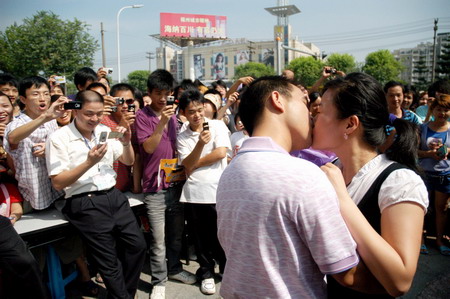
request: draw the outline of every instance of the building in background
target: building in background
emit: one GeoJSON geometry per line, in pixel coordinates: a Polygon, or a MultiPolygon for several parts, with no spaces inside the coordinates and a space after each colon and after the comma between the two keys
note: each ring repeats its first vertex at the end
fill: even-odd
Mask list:
{"type": "Polygon", "coordinates": [[[169,70],[174,76],[179,81],[185,78],[202,80],[207,82],[217,80],[231,81],[234,76],[234,71],[236,67],[248,62],[259,62],[270,66],[276,70],[280,70],[293,59],[303,56],[311,56],[321,59],[321,50],[313,44],[300,42],[297,38],[291,38],[291,27],[285,14],[291,14],[300,12],[294,5],[288,5],[288,0],[280,1],[278,7],[265,9],[271,12],[277,11],[278,22],[274,29],[274,40],[256,41],[243,38],[237,39],[228,39],[226,35],[226,26],[227,18],[223,16],[165,13],[160,13],[160,34],[151,36],[160,41],[160,46],[156,51],[156,59],[157,67],[169,70]],[[277,51],[276,37],[280,37],[284,48],[277,51]],[[281,17],[279,12],[283,9],[286,11],[281,17]],[[279,51],[280,59],[276,56],[279,51]]]}
{"type": "MultiPolygon", "coordinates": [[[[403,48],[395,50],[392,53],[397,60],[404,66],[404,68],[400,75],[400,79],[410,85],[415,85],[419,83],[421,78],[425,79],[427,83],[431,82],[433,57],[433,43],[429,42],[425,43],[421,43],[413,48],[403,48]]],[[[436,46],[436,65],[442,52],[443,45],[447,43],[450,36],[450,32],[445,33],[440,33],[437,35],[436,46]]]]}

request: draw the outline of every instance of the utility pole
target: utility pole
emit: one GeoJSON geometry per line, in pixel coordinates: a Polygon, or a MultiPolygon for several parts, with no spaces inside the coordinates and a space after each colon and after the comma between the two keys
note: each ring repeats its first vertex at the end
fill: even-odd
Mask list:
{"type": "Polygon", "coordinates": [[[431,83],[434,82],[435,78],[436,53],[436,36],[438,28],[437,23],[438,25],[438,19],[435,19],[434,22],[434,34],[433,47],[433,51],[432,70],[431,83]]]}
{"type": "Polygon", "coordinates": [[[152,59],[155,59],[155,53],[153,52],[146,52],[147,56],[145,57],[149,59],[149,71],[151,74],[151,63],[152,59]]]}
{"type": "Polygon", "coordinates": [[[250,41],[249,42],[249,46],[247,46],[247,47],[249,51],[249,62],[250,62],[254,61],[252,59],[252,54],[256,53],[255,52],[254,49],[256,48],[254,47],[253,46],[254,42],[250,41]]]}
{"type": "Polygon", "coordinates": [[[101,22],[101,35],[102,51],[102,66],[105,67],[106,67],[106,63],[105,50],[104,35],[103,22],[101,22]]]}

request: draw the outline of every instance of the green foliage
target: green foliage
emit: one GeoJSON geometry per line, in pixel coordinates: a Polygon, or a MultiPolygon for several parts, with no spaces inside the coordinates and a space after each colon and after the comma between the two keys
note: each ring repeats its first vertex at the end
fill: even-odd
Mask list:
{"type": "Polygon", "coordinates": [[[275,75],[275,72],[273,68],[262,63],[250,62],[248,62],[248,63],[240,65],[235,68],[235,72],[234,79],[238,79],[243,77],[250,76],[254,78],[258,78],[262,76],[275,75]]]}
{"type": "Polygon", "coordinates": [[[98,47],[98,42],[87,32],[88,25],[76,19],[73,21],[64,21],[52,12],[46,11],[40,11],[31,18],[24,19],[22,25],[13,24],[0,33],[0,69],[13,74],[18,77],[23,77],[33,75],[40,75],[46,77],[54,74],[59,75],[64,75],[70,78],[79,69],[86,66],[93,67],[93,56],[98,47]]]}
{"type": "Polygon", "coordinates": [[[295,79],[301,83],[305,86],[312,86],[321,76],[322,71],[325,63],[310,56],[308,57],[301,57],[293,59],[286,68],[292,70],[295,74],[295,79]]]}
{"type": "Polygon", "coordinates": [[[418,74],[418,81],[415,85],[416,89],[419,90],[423,90],[427,89],[428,84],[427,75],[429,71],[426,65],[425,56],[421,55],[413,70],[414,73],[418,74]]]}
{"type": "Polygon", "coordinates": [[[334,53],[327,57],[326,63],[327,65],[332,67],[347,74],[351,72],[357,71],[357,67],[356,62],[354,56],[353,56],[349,54],[344,54],[334,53]]]}
{"type": "Polygon", "coordinates": [[[437,62],[436,72],[439,76],[440,78],[445,79],[449,79],[450,77],[450,37],[448,38],[447,39],[447,43],[443,43],[441,51],[442,55],[439,55],[439,58],[437,62]]]}
{"type": "Polygon", "coordinates": [[[380,50],[375,52],[369,53],[366,57],[365,64],[362,70],[376,79],[383,85],[391,80],[398,80],[398,77],[403,67],[388,50],[380,50]]]}
{"type": "Polygon", "coordinates": [[[127,80],[128,84],[132,85],[134,87],[139,89],[144,92],[148,91],[147,90],[147,80],[149,76],[150,72],[146,70],[137,70],[128,74],[127,80]]]}

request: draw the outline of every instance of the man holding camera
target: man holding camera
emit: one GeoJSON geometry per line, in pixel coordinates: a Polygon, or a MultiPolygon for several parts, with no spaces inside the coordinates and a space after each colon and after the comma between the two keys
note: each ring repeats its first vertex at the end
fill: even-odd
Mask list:
{"type": "Polygon", "coordinates": [[[134,161],[134,152],[130,142],[131,138],[130,128],[116,126],[116,133],[124,136],[117,139],[109,138],[103,142],[111,132],[109,128],[100,124],[103,114],[103,97],[94,91],[86,90],[77,94],[77,100],[81,102],[83,108],[74,111],[75,118],[73,122],[54,133],[47,142],[47,165],[53,186],[58,190],[66,190],[66,204],[63,210],[64,215],[80,232],[83,236],[107,288],[111,298],[134,298],[145,256],[145,241],[126,197],[114,187],[116,174],[113,168],[113,162],[118,160],[127,165],[132,165],[134,161]]]}
{"type": "Polygon", "coordinates": [[[166,161],[173,161],[176,157],[176,141],[178,127],[173,104],[168,102],[174,86],[175,81],[171,73],[165,70],[159,69],[151,73],[147,82],[148,91],[152,101],[150,105],[146,106],[137,113],[136,122],[136,128],[137,138],[141,149],[143,165],[143,184],[144,200],[150,225],[151,240],[150,245],[151,282],[153,287],[150,299],[165,299],[165,285],[168,277],[191,285],[197,281],[193,274],[183,270],[180,258],[182,233],[184,228],[184,207],[179,201],[182,186],[182,182],[167,183],[165,173],[162,169],[166,161]]]}
{"type": "MultiPolygon", "coordinates": [[[[115,84],[111,89],[110,94],[115,100],[115,106],[112,106],[113,110],[110,115],[104,115],[101,123],[107,126],[113,131],[118,125],[126,128],[130,128],[132,136],[134,139],[135,132],[134,128],[135,116],[134,89],[131,85],[124,83],[115,84]]],[[[114,161],[114,169],[117,173],[116,184],[116,188],[123,192],[129,191],[131,186],[131,167],[123,164],[119,161],[114,161]]]]}
{"type": "Polygon", "coordinates": [[[59,192],[52,188],[48,175],[45,158],[45,142],[49,135],[58,129],[56,118],[60,117],[64,112],[61,105],[68,101],[65,97],[61,97],[50,106],[50,87],[47,81],[41,77],[34,76],[23,79],[20,83],[19,92],[21,102],[25,105],[24,110],[5,128],[4,148],[13,159],[16,172],[15,176],[18,182],[18,188],[25,200],[24,205],[24,213],[29,212],[32,208],[38,210],[42,210],[47,208],[57,199],[63,196],[63,192],[59,192]]]}

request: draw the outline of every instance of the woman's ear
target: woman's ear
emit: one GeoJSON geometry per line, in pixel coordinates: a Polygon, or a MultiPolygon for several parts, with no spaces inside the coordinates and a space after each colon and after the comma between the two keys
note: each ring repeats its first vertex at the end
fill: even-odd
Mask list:
{"type": "Polygon", "coordinates": [[[353,115],[347,118],[346,134],[350,135],[351,134],[358,128],[359,128],[360,124],[359,118],[355,115],[353,115]]]}

